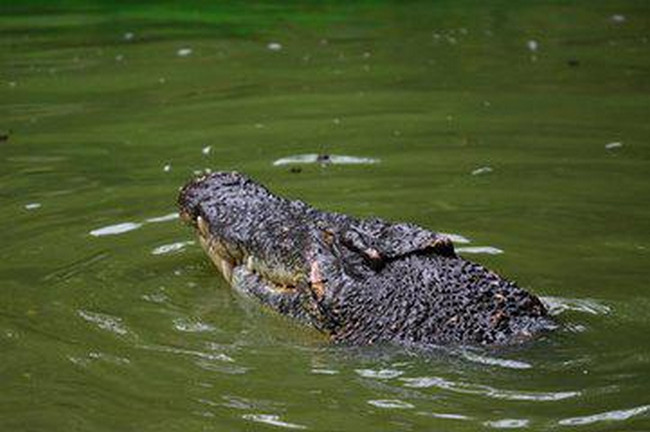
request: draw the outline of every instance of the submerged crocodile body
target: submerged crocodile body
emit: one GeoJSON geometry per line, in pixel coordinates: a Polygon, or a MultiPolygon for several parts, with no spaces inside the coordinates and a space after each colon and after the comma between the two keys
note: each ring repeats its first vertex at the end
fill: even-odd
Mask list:
{"type": "Polygon", "coordinates": [[[178,200],[181,218],[196,228],[201,245],[233,288],[281,313],[313,325],[336,342],[367,344],[382,342],[412,345],[462,344],[485,345],[508,344],[526,340],[555,326],[538,298],[480,265],[457,256],[451,241],[443,235],[406,223],[390,223],[377,218],[363,220],[341,214],[319,211],[300,201],[292,201],[276,196],[259,184],[236,172],[218,172],[195,179],[182,188],[178,200]]]}

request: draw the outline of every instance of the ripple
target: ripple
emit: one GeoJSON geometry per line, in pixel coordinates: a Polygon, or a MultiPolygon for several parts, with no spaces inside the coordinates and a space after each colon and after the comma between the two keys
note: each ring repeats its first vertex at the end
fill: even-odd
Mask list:
{"type": "Polygon", "coordinates": [[[294,155],[278,159],[273,162],[273,166],[279,166],[293,164],[309,164],[313,163],[330,164],[375,164],[380,162],[380,159],[342,155],[329,155],[317,154],[304,154],[294,155]]]}
{"type": "Polygon", "coordinates": [[[462,247],[456,248],[456,252],[462,253],[479,254],[485,254],[496,255],[504,253],[504,251],[498,248],[490,246],[476,246],[472,247],[462,247]]]}
{"type": "Polygon", "coordinates": [[[175,329],[182,332],[193,333],[207,332],[211,332],[217,329],[213,326],[199,321],[194,321],[186,319],[176,319],[173,324],[175,329]]]}
{"type": "Polygon", "coordinates": [[[534,392],[507,390],[499,389],[484,385],[451,381],[441,377],[418,377],[414,378],[400,378],[405,383],[404,386],[414,388],[423,388],[434,387],[459,393],[479,395],[495,399],[507,400],[530,401],[542,402],[563,400],[579,396],[582,392],[576,391],[552,392],[534,392]]]}
{"type": "Polygon", "coordinates": [[[98,228],[90,231],[90,235],[97,237],[109,235],[116,235],[132,231],[141,228],[146,223],[157,223],[171,221],[179,218],[178,213],[174,212],[162,216],[145,219],[143,222],[123,222],[98,228]]]}
{"type": "Polygon", "coordinates": [[[171,221],[175,220],[179,218],[179,216],[177,212],[173,212],[162,216],[149,218],[145,220],[148,223],[157,223],[171,221]]]}
{"type": "Polygon", "coordinates": [[[131,362],[128,358],[116,356],[100,352],[90,352],[84,357],[67,356],[72,363],[76,365],[85,367],[95,361],[104,361],[104,362],[120,366],[127,365],[131,363],[131,362]]]}
{"type": "Polygon", "coordinates": [[[471,243],[471,240],[468,238],[459,234],[451,233],[438,233],[442,236],[444,236],[448,238],[454,243],[464,244],[471,243]]]}
{"type": "Polygon", "coordinates": [[[578,417],[567,418],[559,421],[558,424],[563,425],[573,426],[590,424],[605,421],[622,421],[630,418],[650,411],[650,404],[624,410],[618,410],[605,412],[593,415],[578,417]]]}
{"type": "Polygon", "coordinates": [[[545,303],[549,310],[549,315],[558,315],[567,311],[573,311],[592,314],[593,315],[605,315],[611,313],[611,308],[610,307],[592,299],[579,299],[545,296],[540,299],[545,303]]]}
{"type": "Polygon", "coordinates": [[[356,369],[355,372],[362,377],[366,378],[385,379],[390,379],[395,378],[401,376],[404,372],[398,370],[392,369],[381,369],[377,370],[369,369],[356,369]]]}
{"type": "Polygon", "coordinates": [[[89,322],[94,324],[101,329],[123,336],[129,333],[129,332],[125,325],[123,324],[122,319],[111,315],[83,310],[78,310],[77,312],[80,317],[89,322]]]}
{"type": "Polygon", "coordinates": [[[508,359],[504,359],[495,357],[484,356],[467,351],[462,351],[461,354],[467,360],[482,364],[512,369],[528,369],[532,368],[532,365],[528,363],[520,361],[508,359]]]}
{"type": "Polygon", "coordinates": [[[200,351],[191,350],[167,346],[161,345],[139,345],[139,348],[154,351],[166,353],[179,354],[187,356],[191,356],[200,358],[208,360],[216,360],[226,362],[234,362],[234,359],[225,354],[221,353],[211,353],[200,351]]]}
{"type": "Polygon", "coordinates": [[[97,237],[111,235],[115,235],[120,234],[138,229],[143,225],[140,223],[127,222],[106,226],[90,231],[90,235],[97,237]]]}
{"type": "Polygon", "coordinates": [[[489,173],[490,173],[494,170],[492,168],[488,166],[484,166],[473,170],[471,173],[473,175],[481,175],[489,173]]]}
{"type": "Polygon", "coordinates": [[[367,403],[371,405],[379,408],[390,409],[411,409],[415,407],[414,405],[404,401],[397,399],[379,399],[377,400],[368,400],[367,403]]]}
{"type": "Polygon", "coordinates": [[[420,414],[430,416],[436,418],[454,420],[472,420],[472,418],[461,414],[449,413],[424,412],[420,413],[417,414],[420,414]]]}
{"type": "Polygon", "coordinates": [[[529,426],[530,422],[528,419],[503,419],[499,420],[489,421],[484,422],[484,425],[489,427],[503,429],[526,428],[529,426]]]}
{"type": "Polygon", "coordinates": [[[153,249],[151,253],[153,255],[161,255],[170,253],[180,251],[186,247],[186,246],[194,244],[194,241],[183,241],[167,244],[162,245],[153,249]]]}
{"type": "Polygon", "coordinates": [[[316,369],[311,369],[311,373],[315,374],[326,375],[335,375],[339,374],[339,371],[332,369],[314,368],[316,369]]]}
{"type": "Polygon", "coordinates": [[[241,416],[243,419],[252,421],[271,425],[291,429],[307,429],[307,427],[303,425],[282,421],[278,415],[270,414],[245,414],[241,416]]]}

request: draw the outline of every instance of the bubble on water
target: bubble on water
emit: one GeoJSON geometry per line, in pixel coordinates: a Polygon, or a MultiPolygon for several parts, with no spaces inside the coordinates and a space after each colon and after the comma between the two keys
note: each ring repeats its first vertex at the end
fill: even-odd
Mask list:
{"type": "Polygon", "coordinates": [[[605,145],[605,147],[606,149],[610,150],[619,148],[623,147],[623,143],[621,142],[611,142],[605,145]]]}
{"type": "Polygon", "coordinates": [[[192,54],[193,50],[191,48],[185,47],[186,48],[181,48],[177,50],[176,54],[181,57],[186,57],[192,54]]]}
{"type": "Polygon", "coordinates": [[[33,203],[29,203],[24,205],[24,208],[27,210],[34,210],[39,208],[42,206],[41,203],[35,202],[33,203]]]}
{"type": "Polygon", "coordinates": [[[610,16],[610,21],[614,22],[615,23],[622,23],[626,21],[627,19],[625,15],[619,14],[614,14],[610,16]]]}
{"type": "Polygon", "coordinates": [[[539,48],[539,44],[538,41],[534,40],[528,40],[526,44],[527,48],[532,52],[537,52],[539,48]]]}
{"type": "Polygon", "coordinates": [[[208,146],[203,147],[202,152],[203,155],[207,155],[206,156],[210,154],[212,147],[208,145],[208,146]]]}
{"type": "Polygon", "coordinates": [[[271,42],[267,44],[267,49],[271,50],[272,51],[279,51],[283,49],[283,47],[280,43],[276,42],[271,42]]]}
{"type": "Polygon", "coordinates": [[[163,166],[163,171],[166,172],[170,172],[172,168],[171,164],[167,164],[163,166]]]}
{"type": "Polygon", "coordinates": [[[127,32],[123,34],[123,39],[127,41],[130,41],[134,39],[135,35],[133,32],[127,32]]]}
{"type": "Polygon", "coordinates": [[[367,403],[371,405],[379,408],[390,409],[411,409],[415,407],[413,404],[397,399],[380,399],[376,400],[368,400],[367,403]]]}
{"type": "Polygon", "coordinates": [[[90,231],[90,235],[97,237],[111,235],[116,235],[135,230],[141,227],[142,223],[127,222],[106,226],[90,231]]]}

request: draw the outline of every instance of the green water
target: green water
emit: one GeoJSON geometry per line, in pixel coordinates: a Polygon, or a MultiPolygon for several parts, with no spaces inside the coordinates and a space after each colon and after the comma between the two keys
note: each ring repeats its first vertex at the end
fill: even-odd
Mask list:
{"type": "Polygon", "coordinates": [[[508,427],[532,430],[650,430],[650,296],[648,292],[650,242],[649,49],[650,7],[646,1],[600,1],[478,2],[468,1],[324,3],[195,3],[25,2],[0,5],[0,133],[8,136],[0,142],[0,429],[8,431],[159,431],[282,430],[474,431],[508,427]],[[215,272],[186,227],[173,217],[177,189],[198,170],[242,170],[280,193],[329,210],[414,222],[434,230],[463,235],[471,241],[458,247],[492,247],[497,254],[466,254],[544,297],[563,326],[555,333],[524,347],[495,350],[444,350],[424,355],[388,348],[362,349],[329,346],[319,335],[237,298],[215,272]],[[380,159],[376,164],[340,165],[273,166],[275,159],[307,153],[326,153],[380,159]]]}

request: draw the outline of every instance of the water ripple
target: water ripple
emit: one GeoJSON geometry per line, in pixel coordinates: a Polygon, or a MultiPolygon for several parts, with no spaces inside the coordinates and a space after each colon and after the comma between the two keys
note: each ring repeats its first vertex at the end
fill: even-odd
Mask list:
{"type": "Polygon", "coordinates": [[[194,241],[183,241],[179,242],[176,242],[159,246],[153,249],[151,253],[153,255],[161,255],[179,251],[185,248],[185,246],[194,244],[194,241]]]}
{"type": "Polygon", "coordinates": [[[282,421],[278,415],[270,414],[245,414],[241,416],[243,419],[252,421],[271,425],[291,429],[307,429],[307,427],[303,425],[282,421]]]}
{"type": "Polygon", "coordinates": [[[414,378],[400,378],[405,383],[404,386],[414,388],[422,388],[435,387],[440,389],[449,390],[457,393],[481,395],[495,399],[508,400],[531,401],[543,402],[550,401],[558,401],[579,396],[582,392],[578,391],[550,392],[534,392],[507,390],[498,389],[486,385],[458,382],[451,381],[441,377],[418,377],[414,378]]]}
{"type": "Polygon", "coordinates": [[[499,420],[489,421],[484,422],[484,425],[493,428],[505,429],[526,428],[529,426],[530,422],[528,419],[503,419],[499,420]]]}
{"type": "Polygon", "coordinates": [[[563,419],[557,423],[561,425],[573,426],[590,424],[605,421],[622,421],[630,418],[650,411],[650,404],[624,410],[615,410],[587,416],[575,417],[563,419]]]}
{"type": "Polygon", "coordinates": [[[361,157],[342,155],[321,155],[313,153],[315,154],[304,154],[294,155],[278,159],[273,162],[273,166],[279,166],[291,164],[308,164],[313,163],[330,164],[375,164],[380,162],[380,160],[375,158],[361,157]]]}
{"type": "Polygon", "coordinates": [[[142,223],[126,222],[125,223],[121,223],[107,226],[96,229],[90,231],[90,235],[97,237],[105,236],[110,235],[116,235],[135,230],[141,227],[142,223]]]}
{"type": "Polygon", "coordinates": [[[392,369],[381,369],[377,370],[369,369],[356,369],[355,372],[362,377],[366,378],[385,379],[390,379],[395,378],[400,376],[404,373],[398,370],[392,369]]]}
{"type": "Polygon", "coordinates": [[[378,400],[368,400],[367,403],[371,405],[379,408],[390,409],[410,409],[414,408],[414,405],[410,403],[397,399],[380,399],[378,400]]]}
{"type": "Polygon", "coordinates": [[[175,319],[173,323],[174,328],[179,331],[183,332],[192,333],[211,332],[217,329],[213,326],[199,321],[194,321],[186,319],[175,319]]]}
{"type": "Polygon", "coordinates": [[[166,353],[178,354],[195,357],[208,360],[216,360],[226,362],[234,362],[234,359],[225,354],[221,353],[211,353],[199,351],[185,349],[172,347],[161,345],[139,345],[139,348],[154,351],[166,353]]]}
{"type": "Polygon", "coordinates": [[[592,314],[593,315],[603,315],[608,314],[612,311],[610,307],[592,299],[584,299],[566,298],[549,296],[541,297],[541,299],[547,306],[551,315],[558,315],[567,311],[573,311],[592,314]]]}
{"type": "Polygon", "coordinates": [[[150,223],[154,223],[165,222],[175,220],[179,218],[179,216],[177,212],[173,212],[162,216],[156,217],[154,217],[146,219],[146,222],[150,223]]]}
{"type": "Polygon", "coordinates": [[[122,336],[129,333],[127,327],[123,324],[122,319],[111,315],[83,310],[78,310],[77,312],[80,317],[89,322],[95,324],[99,328],[122,336]]]}
{"type": "Polygon", "coordinates": [[[498,248],[490,246],[477,246],[473,247],[462,247],[456,248],[456,252],[462,253],[479,254],[484,254],[495,255],[502,254],[504,251],[498,248]]]}
{"type": "Polygon", "coordinates": [[[532,365],[528,363],[520,361],[508,359],[504,359],[495,357],[484,356],[467,351],[462,351],[461,354],[464,358],[470,361],[486,365],[495,366],[512,369],[528,369],[532,368],[532,365]]]}

